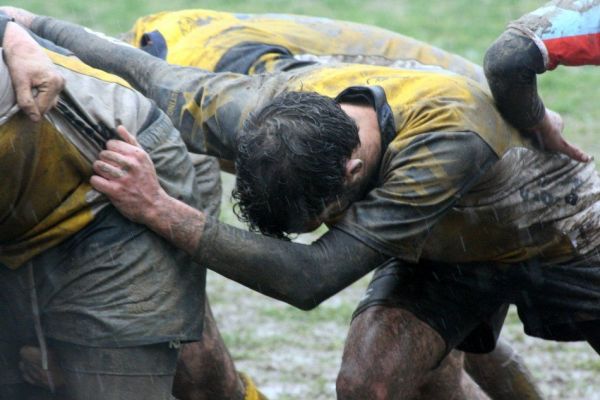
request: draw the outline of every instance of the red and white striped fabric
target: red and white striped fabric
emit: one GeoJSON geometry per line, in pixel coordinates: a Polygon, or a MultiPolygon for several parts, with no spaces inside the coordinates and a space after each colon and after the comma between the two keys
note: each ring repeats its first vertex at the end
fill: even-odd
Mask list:
{"type": "Polygon", "coordinates": [[[600,0],[578,0],[572,1],[558,0],[551,2],[516,21],[511,26],[526,33],[535,40],[543,54],[546,68],[550,70],[562,65],[576,66],[581,65],[600,65],[600,0]]]}

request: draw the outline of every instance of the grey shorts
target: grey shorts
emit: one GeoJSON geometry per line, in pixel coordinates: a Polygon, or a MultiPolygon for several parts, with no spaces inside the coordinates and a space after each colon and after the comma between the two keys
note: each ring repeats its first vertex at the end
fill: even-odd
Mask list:
{"type": "MultiPolygon", "coordinates": [[[[134,399],[155,400],[170,400],[173,380],[177,362],[178,350],[165,343],[127,348],[94,348],[64,343],[52,342],[53,350],[60,367],[65,386],[57,388],[55,398],[50,391],[22,383],[21,378],[17,376],[11,380],[4,376],[4,368],[0,385],[0,400],[31,399],[57,399],[67,398],[86,400],[130,400],[134,399]]],[[[8,355],[17,361],[19,349],[6,342],[0,341],[0,354],[8,355]]],[[[0,359],[0,367],[5,367],[5,359],[0,359]]]]}
{"type": "Polygon", "coordinates": [[[405,264],[392,259],[376,271],[365,295],[354,314],[353,318],[368,308],[377,305],[406,309],[437,331],[445,341],[449,352],[453,348],[470,352],[483,353],[494,350],[509,304],[515,304],[527,334],[544,339],[563,341],[574,341],[585,340],[580,331],[580,323],[600,325],[600,257],[595,255],[562,264],[546,265],[537,261],[515,264],[464,264],[460,265],[424,262],[418,265],[405,264]]]}

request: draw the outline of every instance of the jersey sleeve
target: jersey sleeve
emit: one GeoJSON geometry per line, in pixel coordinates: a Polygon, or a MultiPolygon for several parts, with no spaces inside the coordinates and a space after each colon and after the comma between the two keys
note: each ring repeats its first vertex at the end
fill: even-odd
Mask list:
{"type": "Polygon", "coordinates": [[[198,153],[204,153],[231,160],[235,158],[235,138],[250,111],[258,108],[271,98],[270,94],[275,92],[280,83],[263,76],[249,77],[238,74],[218,74],[195,68],[172,65],[120,41],[94,33],[80,26],[48,17],[37,17],[32,26],[32,30],[40,36],[68,49],[87,64],[122,77],[138,90],[151,99],[168,115],[181,134],[189,150],[198,153]]]}
{"type": "Polygon", "coordinates": [[[369,246],[391,257],[395,257],[408,262],[417,262],[430,229],[481,176],[498,159],[493,151],[477,134],[470,132],[437,132],[420,135],[392,156],[389,149],[384,157],[381,174],[382,184],[371,191],[365,199],[354,204],[335,227],[358,239],[369,246]]]}
{"type": "Polygon", "coordinates": [[[560,65],[574,66],[587,65],[600,65],[600,0],[556,0],[548,3],[542,7],[522,17],[509,25],[509,29],[517,30],[528,36],[535,42],[543,56],[546,70],[551,70],[560,65]]]}
{"type": "MultiPolygon", "coordinates": [[[[8,118],[18,111],[18,107],[16,104],[16,100],[8,68],[4,61],[0,60],[0,125],[4,124],[8,118]]],[[[0,56],[3,55],[2,49],[0,49],[0,56]]]]}

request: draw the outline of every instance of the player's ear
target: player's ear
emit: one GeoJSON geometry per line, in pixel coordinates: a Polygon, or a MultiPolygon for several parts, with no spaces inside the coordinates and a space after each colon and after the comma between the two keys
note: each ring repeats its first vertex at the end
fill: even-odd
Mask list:
{"type": "Polygon", "coordinates": [[[353,158],[355,159],[350,159],[346,162],[345,173],[346,184],[350,184],[355,182],[359,178],[364,167],[364,163],[361,159],[353,158]]]}

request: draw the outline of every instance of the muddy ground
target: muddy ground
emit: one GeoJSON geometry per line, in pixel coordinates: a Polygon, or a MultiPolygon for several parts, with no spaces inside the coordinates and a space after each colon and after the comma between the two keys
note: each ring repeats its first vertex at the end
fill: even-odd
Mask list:
{"type": "MultiPolygon", "coordinates": [[[[335,398],[334,384],[341,357],[343,345],[353,308],[363,294],[368,281],[364,279],[327,301],[314,311],[303,312],[250,291],[211,272],[208,285],[216,319],[239,369],[250,374],[264,393],[271,399],[307,399],[322,400],[335,398]]],[[[600,400],[600,359],[586,343],[554,343],[528,337],[523,334],[521,323],[512,309],[502,334],[524,358],[547,398],[557,400],[600,400]]]]}

